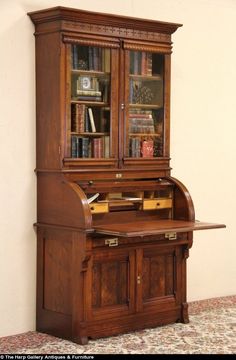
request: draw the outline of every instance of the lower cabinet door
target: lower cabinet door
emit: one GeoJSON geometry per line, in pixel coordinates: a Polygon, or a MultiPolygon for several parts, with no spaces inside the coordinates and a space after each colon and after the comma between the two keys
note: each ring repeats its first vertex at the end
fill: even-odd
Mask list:
{"type": "Polygon", "coordinates": [[[134,295],[135,286],[134,288],[135,270],[135,250],[113,249],[111,250],[105,250],[102,252],[98,252],[93,254],[88,277],[89,287],[92,291],[89,295],[90,310],[88,316],[90,320],[95,320],[99,319],[112,318],[126,315],[134,312],[134,295]]]}
{"type": "Polygon", "coordinates": [[[162,311],[179,304],[180,303],[181,279],[181,246],[173,247],[161,248],[157,246],[137,250],[137,273],[136,282],[137,296],[136,311],[142,311],[149,310],[162,311]]]}

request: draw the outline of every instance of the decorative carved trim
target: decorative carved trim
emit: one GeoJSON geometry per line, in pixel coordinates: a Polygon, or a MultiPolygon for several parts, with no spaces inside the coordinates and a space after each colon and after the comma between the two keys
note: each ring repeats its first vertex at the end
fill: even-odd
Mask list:
{"type": "Polygon", "coordinates": [[[97,39],[85,38],[80,38],[68,36],[63,36],[63,40],[65,43],[69,43],[87,45],[96,46],[114,48],[119,48],[120,46],[118,42],[105,41],[97,39]]]}
{"type": "Polygon", "coordinates": [[[83,260],[82,263],[82,267],[81,272],[86,272],[88,268],[88,263],[91,257],[91,254],[87,254],[83,260]]]}
{"type": "Polygon", "coordinates": [[[124,41],[123,44],[123,48],[129,50],[135,50],[153,52],[160,52],[164,53],[169,54],[172,52],[171,49],[172,47],[168,44],[156,44],[158,45],[147,44],[134,42],[130,42],[124,41]]]}
{"type": "Polygon", "coordinates": [[[189,256],[189,246],[187,245],[188,246],[184,246],[183,249],[183,257],[186,261],[189,256]]]}
{"type": "Polygon", "coordinates": [[[59,21],[69,23],[73,22],[77,25],[83,23],[87,26],[93,26],[109,28],[127,31],[131,30],[134,35],[134,31],[143,33],[143,28],[145,28],[148,32],[153,33],[165,34],[170,35],[176,31],[178,27],[182,26],[182,24],[173,23],[154,20],[137,18],[103,13],[93,12],[82,10],[58,6],[60,7],[56,7],[47,9],[28,13],[33,22],[38,25],[45,23],[49,24],[53,22],[59,21]]]}
{"type": "Polygon", "coordinates": [[[101,25],[91,24],[79,22],[64,21],[62,26],[63,30],[69,30],[82,32],[87,33],[99,34],[109,36],[113,36],[121,38],[133,38],[141,40],[159,42],[171,43],[171,35],[167,34],[138,30],[129,28],[125,28],[113,26],[101,25]]]}

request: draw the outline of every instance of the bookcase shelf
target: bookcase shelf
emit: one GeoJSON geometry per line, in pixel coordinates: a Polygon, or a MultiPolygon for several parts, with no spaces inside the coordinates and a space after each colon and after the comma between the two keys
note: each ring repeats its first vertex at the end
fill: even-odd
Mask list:
{"type": "Polygon", "coordinates": [[[129,136],[131,137],[135,136],[134,137],[136,136],[141,137],[143,136],[144,137],[160,137],[161,135],[162,134],[154,133],[129,133],[129,136]]]}
{"type": "Polygon", "coordinates": [[[141,75],[131,74],[129,75],[130,79],[142,81],[142,80],[149,81],[161,81],[163,80],[163,76],[159,75],[141,75]]]}
{"type": "Polygon", "coordinates": [[[161,109],[162,107],[161,105],[145,104],[134,103],[130,103],[129,106],[131,108],[145,109],[161,109]]]}
{"type": "Polygon", "coordinates": [[[102,77],[109,77],[110,75],[110,73],[108,72],[99,71],[89,70],[84,70],[72,69],[71,72],[73,74],[86,76],[87,74],[87,76],[102,77]]]}
{"type": "Polygon", "coordinates": [[[85,101],[71,100],[71,104],[81,104],[93,106],[97,106],[106,108],[108,110],[110,109],[109,104],[104,102],[90,101],[85,101]]]}
{"type": "Polygon", "coordinates": [[[82,133],[76,132],[71,132],[71,135],[87,136],[108,136],[109,134],[108,132],[104,133],[106,132],[80,132],[82,133]]]}

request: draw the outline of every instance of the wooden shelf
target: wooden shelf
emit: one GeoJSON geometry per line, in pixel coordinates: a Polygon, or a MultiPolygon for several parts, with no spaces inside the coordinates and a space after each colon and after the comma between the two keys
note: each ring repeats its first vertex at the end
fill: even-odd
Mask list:
{"type": "Polygon", "coordinates": [[[110,73],[101,71],[89,70],[84,70],[72,69],[71,72],[73,74],[80,75],[85,76],[83,75],[98,77],[106,77],[110,76],[110,73]]]}
{"type": "Polygon", "coordinates": [[[109,134],[108,132],[104,133],[106,132],[85,132],[81,133],[75,132],[71,132],[71,135],[75,135],[88,136],[108,136],[109,134]]]}
{"type": "Polygon", "coordinates": [[[95,101],[83,101],[73,100],[72,98],[71,103],[72,104],[80,104],[97,106],[106,107],[108,109],[110,109],[110,107],[108,103],[95,101]]]}
{"type": "Polygon", "coordinates": [[[137,80],[152,81],[158,81],[163,80],[163,77],[160,75],[141,75],[135,74],[131,74],[129,75],[131,79],[137,80]]]}
{"type": "Polygon", "coordinates": [[[139,108],[146,109],[159,109],[163,107],[162,105],[148,104],[142,104],[132,103],[134,104],[129,104],[129,107],[132,108],[137,108],[141,109],[139,108]]]}
{"type": "Polygon", "coordinates": [[[129,135],[130,137],[135,136],[144,136],[157,137],[161,137],[161,136],[160,134],[152,133],[129,133],[129,135]]]}
{"type": "Polygon", "coordinates": [[[112,224],[107,224],[94,226],[95,233],[110,235],[114,236],[125,237],[144,236],[162,234],[170,232],[186,232],[198,230],[209,229],[223,228],[226,226],[223,224],[218,224],[199,222],[192,221],[172,220],[158,220],[154,221],[139,221],[139,224],[137,228],[137,222],[132,222],[112,224]]]}

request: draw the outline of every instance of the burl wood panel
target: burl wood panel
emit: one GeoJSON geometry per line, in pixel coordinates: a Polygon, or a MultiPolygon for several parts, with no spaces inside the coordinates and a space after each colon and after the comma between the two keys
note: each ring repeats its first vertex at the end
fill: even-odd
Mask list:
{"type": "Polygon", "coordinates": [[[124,304],[128,304],[128,286],[129,280],[128,278],[129,274],[128,270],[129,262],[128,264],[129,257],[124,257],[123,259],[119,259],[111,261],[95,262],[93,266],[93,288],[92,292],[93,300],[93,307],[99,307],[115,305],[124,304]]]}
{"type": "Polygon", "coordinates": [[[159,254],[152,251],[144,251],[143,260],[143,300],[145,301],[153,298],[166,296],[170,295],[174,295],[174,278],[175,274],[174,267],[174,253],[166,254],[159,254]]]}

